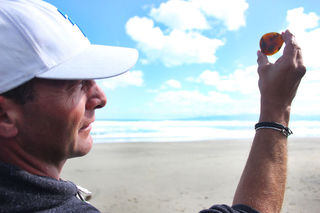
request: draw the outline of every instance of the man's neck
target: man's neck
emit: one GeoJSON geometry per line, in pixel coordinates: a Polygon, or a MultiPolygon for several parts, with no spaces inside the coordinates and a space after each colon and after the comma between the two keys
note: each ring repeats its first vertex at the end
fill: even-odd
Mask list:
{"type": "Polygon", "coordinates": [[[28,153],[24,150],[14,141],[0,141],[1,146],[0,153],[0,161],[16,166],[32,174],[50,177],[56,179],[60,179],[60,174],[63,166],[65,162],[65,160],[55,164],[46,162],[42,159],[38,159],[34,156],[28,153]]]}

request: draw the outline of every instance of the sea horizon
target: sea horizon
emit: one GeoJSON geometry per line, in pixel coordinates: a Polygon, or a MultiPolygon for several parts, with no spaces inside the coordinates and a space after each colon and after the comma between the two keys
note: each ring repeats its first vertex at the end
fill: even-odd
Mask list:
{"type": "MultiPolygon", "coordinates": [[[[133,142],[177,142],[200,141],[232,139],[252,139],[255,133],[254,126],[258,119],[251,116],[248,120],[237,117],[234,119],[230,118],[222,120],[208,119],[196,119],[156,120],[137,119],[127,120],[114,120],[100,119],[94,122],[91,134],[95,143],[110,143],[133,142]]],[[[320,119],[316,120],[314,117],[311,119],[302,118],[298,119],[292,119],[289,126],[293,132],[292,138],[320,137],[320,119]]]]}

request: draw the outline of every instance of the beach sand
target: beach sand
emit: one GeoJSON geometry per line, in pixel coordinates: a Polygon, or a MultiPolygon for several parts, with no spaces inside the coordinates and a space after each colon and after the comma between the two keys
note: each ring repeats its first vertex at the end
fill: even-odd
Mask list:
{"type": "MultiPolygon", "coordinates": [[[[62,178],[71,181],[88,189],[93,192],[93,198],[89,201],[103,213],[122,213],[126,212],[135,213],[177,213],[186,212],[195,213],[214,204],[231,204],[234,193],[251,145],[251,140],[219,140],[221,141],[162,143],[117,143],[95,144],[92,150],[87,156],[69,160],[66,164],[62,173],[62,178]]],[[[304,139],[290,138],[289,143],[288,176],[287,188],[282,212],[298,213],[315,212],[320,211],[320,139],[304,139]]]]}

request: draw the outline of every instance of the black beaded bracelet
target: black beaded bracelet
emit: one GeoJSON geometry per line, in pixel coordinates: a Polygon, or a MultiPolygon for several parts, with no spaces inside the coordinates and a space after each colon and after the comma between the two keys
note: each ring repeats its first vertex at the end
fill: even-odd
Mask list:
{"type": "Polygon", "coordinates": [[[294,133],[289,129],[290,128],[284,126],[281,124],[273,122],[260,122],[256,124],[255,125],[255,129],[256,131],[260,129],[266,128],[269,129],[273,129],[279,131],[284,135],[287,137],[292,134],[294,133]]]}

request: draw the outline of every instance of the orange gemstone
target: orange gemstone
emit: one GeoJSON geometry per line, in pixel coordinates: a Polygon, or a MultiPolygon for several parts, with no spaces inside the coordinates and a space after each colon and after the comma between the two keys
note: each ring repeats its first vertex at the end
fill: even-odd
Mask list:
{"type": "Polygon", "coordinates": [[[271,32],[263,35],[260,40],[260,46],[261,52],[265,54],[266,55],[272,55],[278,52],[281,48],[284,42],[281,35],[280,34],[275,32],[271,32]]]}

